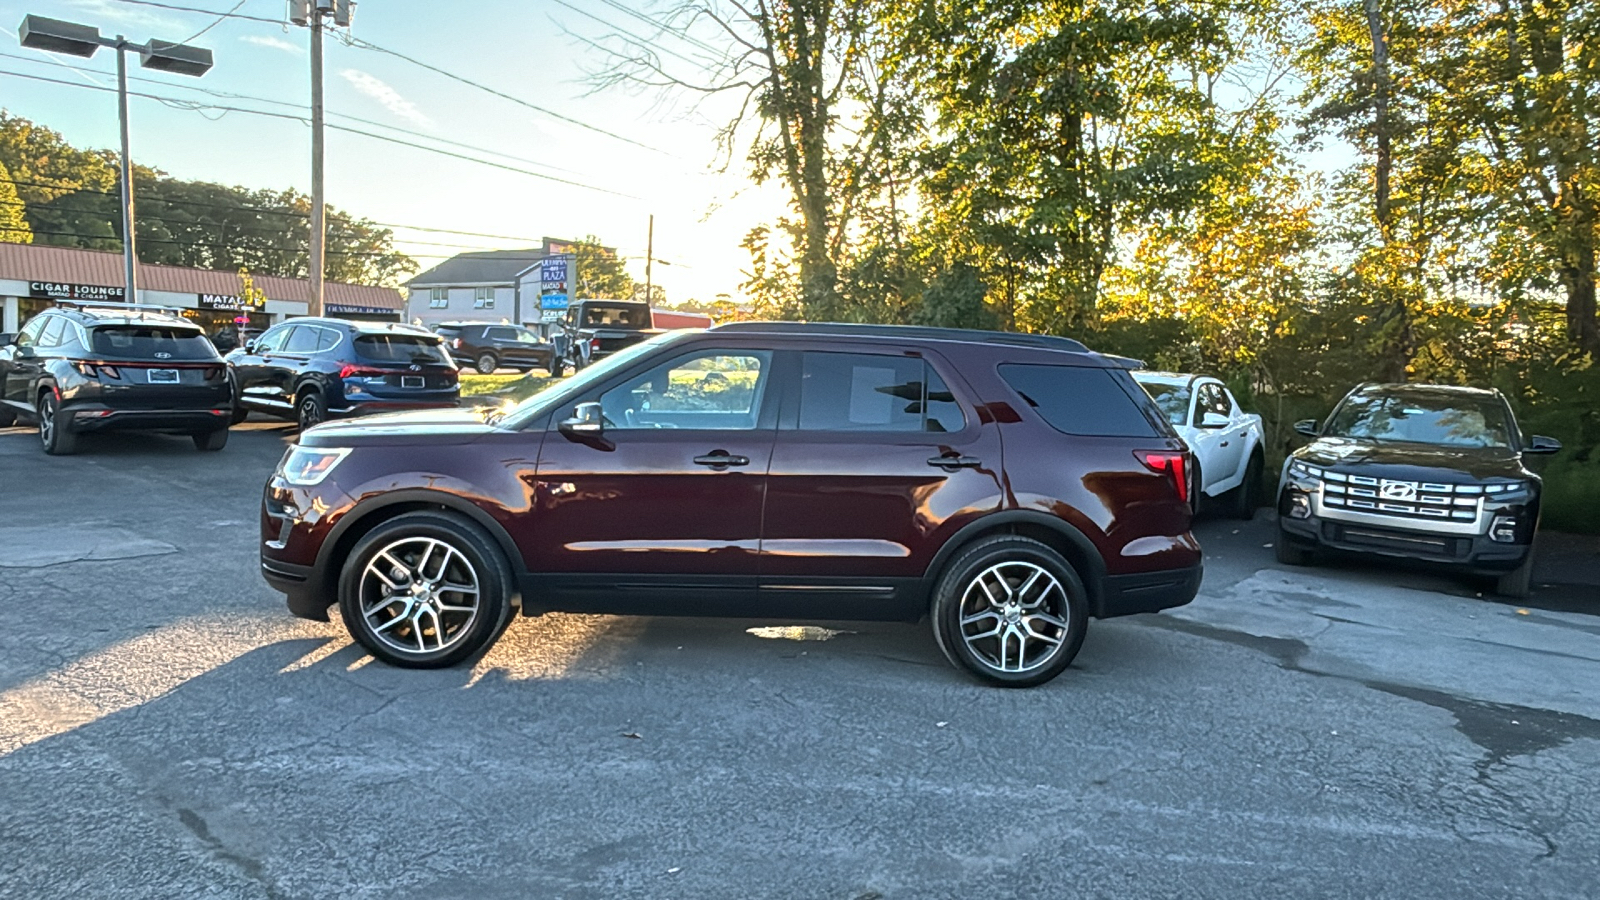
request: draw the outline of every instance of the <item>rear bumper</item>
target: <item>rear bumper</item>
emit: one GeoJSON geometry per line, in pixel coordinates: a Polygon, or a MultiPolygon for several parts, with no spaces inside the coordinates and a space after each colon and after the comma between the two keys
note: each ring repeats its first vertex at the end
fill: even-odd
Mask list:
{"type": "Polygon", "coordinates": [[[213,431],[228,428],[233,409],[230,401],[215,408],[199,409],[162,409],[140,410],[112,409],[99,404],[71,406],[62,412],[69,430],[75,433],[88,433],[131,430],[172,431],[189,433],[213,431]]]}
{"type": "Polygon", "coordinates": [[[1154,572],[1124,575],[1109,575],[1104,578],[1096,618],[1109,618],[1144,613],[1151,613],[1188,604],[1197,595],[1203,576],[1203,565],[1197,564],[1191,567],[1154,572]]]}

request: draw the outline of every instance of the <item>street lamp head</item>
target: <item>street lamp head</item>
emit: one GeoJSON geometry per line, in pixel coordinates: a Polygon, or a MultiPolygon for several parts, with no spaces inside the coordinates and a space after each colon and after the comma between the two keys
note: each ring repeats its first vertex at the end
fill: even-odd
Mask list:
{"type": "Polygon", "coordinates": [[[20,42],[23,47],[81,57],[92,57],[102,44],[98,28],[33,15],[26,15],[19,29],[20,42]]]}
{"type": "Polygon", "coordinates": [[[213,65],[212,52],[208,49],[151,39],[141,55],[141,64],[144,68],[198,77],[205,74],[213,65]]]}

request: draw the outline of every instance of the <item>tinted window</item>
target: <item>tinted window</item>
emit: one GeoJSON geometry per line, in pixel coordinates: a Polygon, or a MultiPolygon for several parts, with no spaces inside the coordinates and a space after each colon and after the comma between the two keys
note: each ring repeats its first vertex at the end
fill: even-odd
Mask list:
{"type": "Polygon", "coordinates": [[[1119,374],[1126,378],[1125,372],[1093,367],[1007,364],[999,367],[1004,380],[1052,427],[1065,434],[1140,437],[1160,437],[1151,421],[1118,379],[1119,374]]]}
{"type": "Polygon", "coordinates": [[[25,346],[36,345],[42,331],[52,317],[38,316],[31,320],[20,332],[16,341],[18,346],[25,346]]]}
{"type": "Polygon", "coordinates": [[[66,328],[66,319],[61,316],[51,316],[48,320],[38,340],[38,347],[43,348],[52,348],[61,343],[61,337],[66,328]]]}
{"type": "Polygon", "coordinates": [[[257,342],[256,351],[260,353],[278,350],[292,329],[292,326],[270,329],[257,342]]]}
{"type": "Polygon", "coordinates": [[[300,326],[293,329],[282,349],[288,353],[311,353],[317,350],[320,329],[309,326],[300,326]]]}
{"type": "Polygon", "coordinates": [[[1231,416],[1231,406],[1223,390],[1218,384],[1208,383],[1200,387],[1195,413],[1195,424],[1200,424],[1207,413],[1213,413],[1226,417],[1231,416]]]}
{"type": "Polygon", "coordinates": [[[448,358],[441,339],[431,336],[390,333],[363,335],[354,340],[355,353],[364,359],[378,362],[423,363],[449,363],[448,358]]]}
{"type": "Polygon", "coordinates": [[[647,309],[641,306],[615,306],[590,304],[585,306],[582,312],[584,327],[609,327],[646,328],[650,327],[650,317],[647,309]]]}
{"type": "Polygon", "coordinates": [[[198,329],[140,325],[110,325],[93,328],[91,341],[94,352],[103,357],[138,359],[203,360],[216,358],[216,350],[198,329]]]}
{"type": "Polygon", "coordinates": [[[1506,411],[1497,400],[1456,395],[1407,393],[1403,394],[1359,394],[1348,398],[1325,428],[1324,435],[1361,439],[1454,446],[1503,448],[1509,446],[1509,431],[1506,411]]]}
{"type": "Polygon", "coordinates": [[[740,351],[718,350],[693,353],[671,361],[602,394],[600,401],[608,425],[619,428],[686,428],[722,430],[755,428],[770,362],[771,351],[740,351]]]}
{"type": "Polygon", "coordinates": [[[893,432],[960,431],[965,421],[953,395],[920,358],[902,356],[817,352],[803,353],[799,427],[804,430],[827,431],[886,431],[893,432]]]}
{"type": "Polygon", "coordinates": [[[497,327],[488,330],[488,337],[492,339],[509,341],[517,339],[518,334],[515,329],[507,327],[497,327]]]}
{"type": "Polygon", "coordinates": [[[316,347],[316,351],[325,351],[332,348],[338,344],[341,336],[338,331],[331,329],[316,329],[318,332],[318,339],[316,347]]]}
{"type": "Polygon", "coordinates": [[[1167,420],[1176,425],[1184,424],[1189,413],[1190,403],[1193,396],[1187,383],[1181,385],[1152,381],[1139,381],[1140,385],[1148,393],[1167,420]]]}

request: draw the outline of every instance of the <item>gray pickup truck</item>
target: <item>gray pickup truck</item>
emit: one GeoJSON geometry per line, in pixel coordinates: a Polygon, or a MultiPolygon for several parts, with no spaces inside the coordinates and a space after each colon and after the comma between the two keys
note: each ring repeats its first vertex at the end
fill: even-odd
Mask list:
{"type": "Polygon", "coordinates": [[[659,334],[663,330],[654,328],[649,304],[640,301],[602,300],[581,300],[568,309],[565,325],[567,342],[563,358],[576,369],[580,369],[613,353],[659,334]]]}

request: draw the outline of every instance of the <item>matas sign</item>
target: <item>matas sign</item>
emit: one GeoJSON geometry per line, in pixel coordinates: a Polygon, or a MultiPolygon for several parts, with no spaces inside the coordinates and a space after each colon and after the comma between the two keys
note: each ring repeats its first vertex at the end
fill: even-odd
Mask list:
{"type": "Polygon", "coordinates": [[[252,302],[238,296],[206,294],[197,294],[199,307],[204,308],[225,311],[239,311],[260,310],[265,304],[261,301],[252,302]]]}

